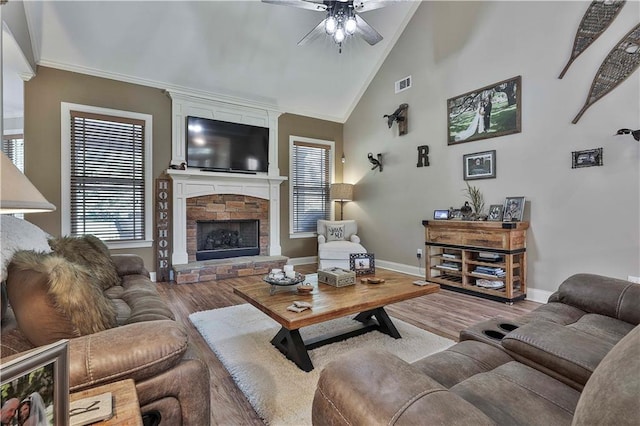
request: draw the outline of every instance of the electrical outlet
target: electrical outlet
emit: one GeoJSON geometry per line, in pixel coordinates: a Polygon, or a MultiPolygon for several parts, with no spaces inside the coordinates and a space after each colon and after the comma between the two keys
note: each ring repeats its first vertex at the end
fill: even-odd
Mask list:
{"type": "Polygon", "coordinates": [[[423,253],[422,249],[417,249],[417,253],[416,254],[417,258],[421,258],[423,253]]]}
{"type": "Polygon", "coordinates": [[[631,283],[636,283],[640,284],[640,277],[634,276],[628,276],[628,281],[633,282],[631,283]]]}

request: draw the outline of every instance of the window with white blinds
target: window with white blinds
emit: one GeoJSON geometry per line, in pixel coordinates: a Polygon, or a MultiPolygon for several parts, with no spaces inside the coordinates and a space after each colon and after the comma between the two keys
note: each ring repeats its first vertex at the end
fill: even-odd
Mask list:
{"type": "Polygon", "coordinates": [[[150,246],[152,232],[151,228],[151,137],[152,119],[151,115],[74,104],[62,103],[63,132],[62,137],[63,203],[63,234],[77,235],[90,234],[97,236],[112,248],[139,247],[150,246]]]}
{"type": "Polygon", "coordinates": [[[317,219],[330,219],[331,213],[329,192],[333,174],[333,141],[322,141],[305,138],[291,137],[290,144],[290,166],[291,234],[304,234],[304,236],[313,235],[317,228],[317,219]]]}
{"type": "MultiPolygon", "coordinates": [[[[1,147],[2,151],[19,170],[24,173],[24,142],[23,135],[5,135],[2,139],[2,145],[1,147]]],[[[24,218],[24,213],[14,213],[12,216],[22,219],[24,218]]]]}
{"type": "Polygon", "coordinates": [[[2,151],[20,171],[24,173],[24,140],[22,135],[5,135],[2,140],[2,151]]]}

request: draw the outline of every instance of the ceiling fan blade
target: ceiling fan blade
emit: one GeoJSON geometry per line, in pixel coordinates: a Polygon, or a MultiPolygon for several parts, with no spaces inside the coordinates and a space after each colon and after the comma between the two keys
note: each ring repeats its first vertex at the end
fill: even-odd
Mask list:
{"type": "Polygon", "coordinates": [[[286,6],[291,6],[305,9],[310,10],[321,11],[325,11],[328,7],[323,3],[317,3],[312,1],[302,0],[262,0],[262,2],[272,4],[286,6]]]}
{"type": "Polygon", "coordinates": [[[381,1],[371,0],[367,1],[361,0],[354,0],[353,5],[355,12],[365,12],[376,9],[384,7],[388,5],[388,1],[381,1]]]}
{"type": "Polygon", "coordinates": [[[325,27],[324,29],[326,19],[323,19],[318,25],[301,39],[297,44],[299,46],[305,45],[307,43],[316,39],[320,36],[324,34],[325,34],[325,27]]]}
{"type": "Polygon", "coordinates": [[[358,15],[355,15],[357,26],[356,33],[360,35],[365,41],[371,45],[374,45],[382,40],[383,38],[377,31],[366,22],[363,18],[358,15]]]}

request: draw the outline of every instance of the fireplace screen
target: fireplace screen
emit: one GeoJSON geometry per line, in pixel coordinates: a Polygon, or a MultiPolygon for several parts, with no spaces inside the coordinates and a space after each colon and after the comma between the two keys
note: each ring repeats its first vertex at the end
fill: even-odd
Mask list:
{"type": "Polygon", "coordinates": [[[196,260],[218,259],[242,256],[250,256],[259,254],[259,220],[215,220],[213,221],[198,221],[196,230],[197,236],[197,243],[196,260]]]}

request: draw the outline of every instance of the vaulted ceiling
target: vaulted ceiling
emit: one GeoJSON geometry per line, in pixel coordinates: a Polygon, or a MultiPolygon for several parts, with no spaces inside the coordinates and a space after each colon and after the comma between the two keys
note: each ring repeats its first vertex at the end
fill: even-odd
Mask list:
{"type": "Polygon", "coordinates": [[[26,1],[24,5],[35,59],[38,64],[172,90],[184,91],[233,102],[253,104],[283,111],[341,122],[345,121],[419,5],[419,1],[388,1],[386,7],[362,13],[362,17],[385,38],[373,47],[358,37],[347,39],[340,54],[336,44],[326,35],[301,47],[296,44],[325,17],[322,12],[253,1],[26,1]]]}

